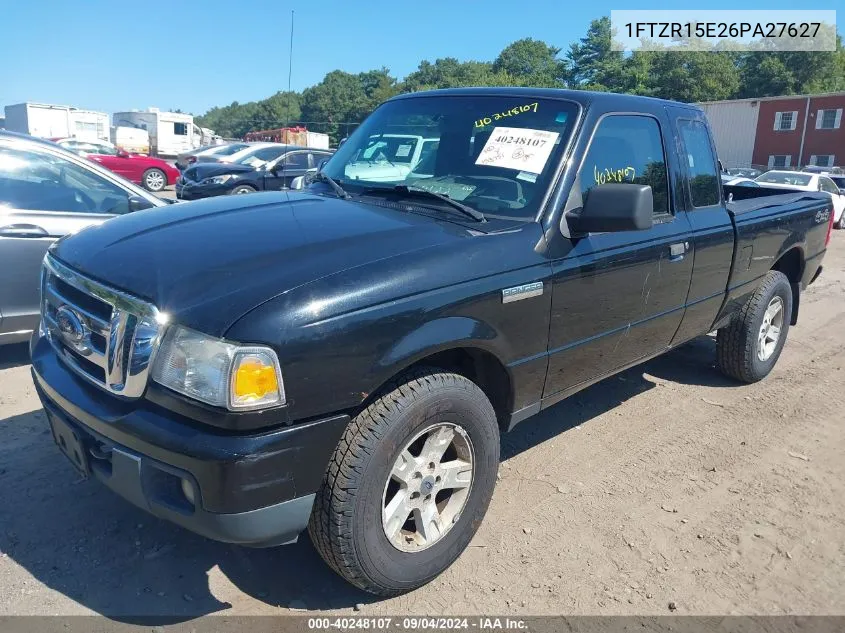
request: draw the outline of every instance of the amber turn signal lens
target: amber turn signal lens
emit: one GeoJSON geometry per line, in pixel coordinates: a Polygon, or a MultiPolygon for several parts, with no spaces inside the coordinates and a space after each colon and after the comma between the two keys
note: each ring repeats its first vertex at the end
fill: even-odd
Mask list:
{"type": "Polygon", "coordinates": [[[284,390],[280,380],[280,373],[275,356],[272,352],[260,350],[250,350],[236,354],[232,371],[230,408],[255,408],[260,405],[265,406],[277,404],[284,404],[284,390]]]}
{"type": "Polygon", "coordinates": [[[236,371],[234,386],[234,395],[238,398],[262,399],[269,394],[278,392],[278,384],[275,367],[265,364],[253,357],[247,357],[240,364],[236,371]]]}

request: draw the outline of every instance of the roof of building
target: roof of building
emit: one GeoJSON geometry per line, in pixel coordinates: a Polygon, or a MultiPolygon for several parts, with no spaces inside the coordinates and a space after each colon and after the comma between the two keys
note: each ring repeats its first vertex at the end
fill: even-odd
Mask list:
{"type": "Polygon", "coordinates": [[[775,101],[780,100],[787,100],[802,99],[840,96],[845,98],[845,92],[841,91],[837,92],[832,92],[812,94],[788,95],[760,97],[737,99],[720,100],[710,101],[698,102],[694,105],[700,106],[721,104],[745,102],[775,101]]]}

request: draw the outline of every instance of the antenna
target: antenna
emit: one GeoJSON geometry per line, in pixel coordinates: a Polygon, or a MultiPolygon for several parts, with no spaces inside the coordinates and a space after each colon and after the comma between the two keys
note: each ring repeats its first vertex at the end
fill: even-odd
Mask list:
{"type": "Polygon", "coordinates": [[[289,61],[288,92],[288,108],[286,112],[285,127],[289,127],[289,121],[291,110],[291,102],[292,96],[291,89],[292,67],[293,38],[294,30],[294,9],[291,13],[290,42],[289,61]]]}

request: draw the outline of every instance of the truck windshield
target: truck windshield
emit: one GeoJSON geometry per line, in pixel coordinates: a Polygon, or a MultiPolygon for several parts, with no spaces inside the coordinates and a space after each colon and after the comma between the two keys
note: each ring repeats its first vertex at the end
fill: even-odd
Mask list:
{"type": "Polygon", "coordinates": [[[482,96],[447,96],[400,98],[383,104],[353,133],[322,170],[352,195],[379,188],[392,189],[398,185],[445,195],[486,214],[529,219],[536,215],[542,197],[566,147],[578,112],[578,105],[569,101],[528,97],[482,96]]]}

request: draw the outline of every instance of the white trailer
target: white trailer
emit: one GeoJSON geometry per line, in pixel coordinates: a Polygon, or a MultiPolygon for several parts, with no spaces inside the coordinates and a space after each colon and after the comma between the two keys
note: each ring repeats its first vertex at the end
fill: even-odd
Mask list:
{"type": "Polygon", "coordinates": [[[73,137],[88,141],[109,141],[108,114],[101,112],[79,109],[71,106],[26,102],[5,107],[6,129],[43,138],[62,138],[73,137]]]}
{"type": "Polygon", "coordinates": [[[329,149],[329,142],[330,140],[328,134],[307,131],[307,147],[317,149],[329,149]]]}
{"type": "Polygon", "coordinates": [[[149,135],[150,153],[157,156],[172,157],[176,156],[180,153],[201,146],[203,141],[202,130],[193,122],[193,116],[189,114],[161,111],[156,108],[150,108],[144,111],[115,112],[112,117],[112,124],[116,127],[133,127],[146,130],[149,135]]]}

